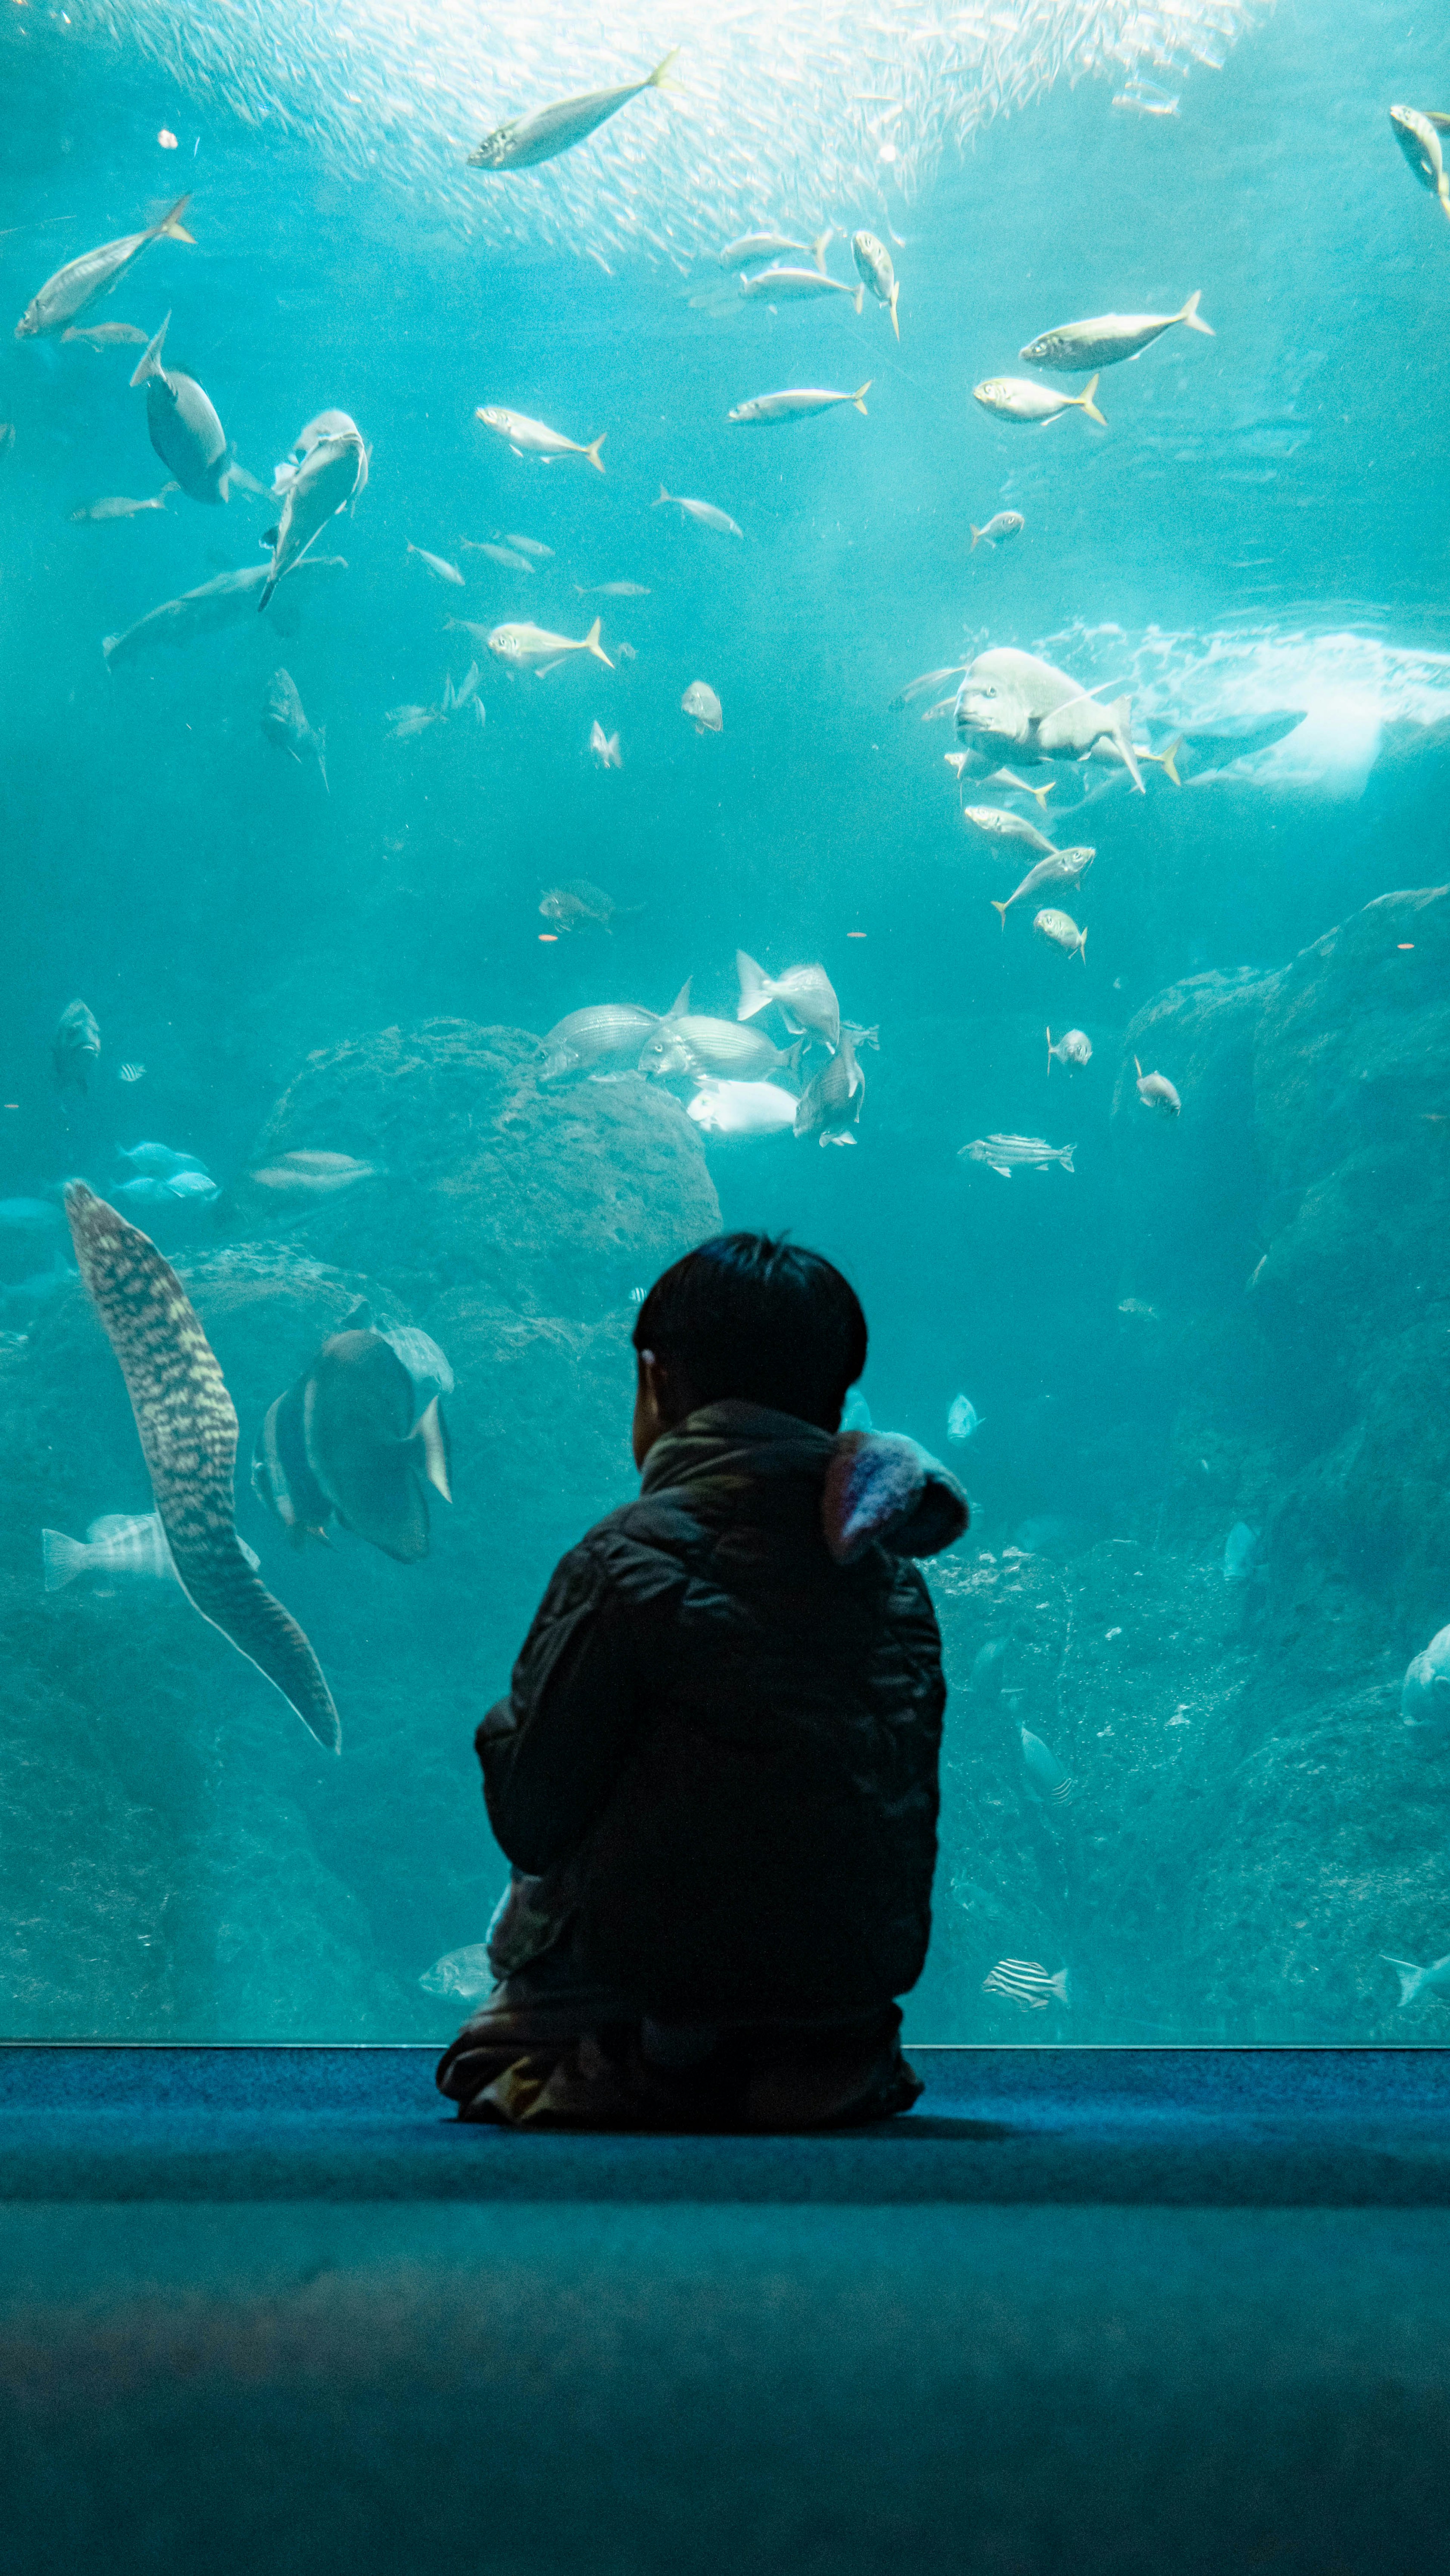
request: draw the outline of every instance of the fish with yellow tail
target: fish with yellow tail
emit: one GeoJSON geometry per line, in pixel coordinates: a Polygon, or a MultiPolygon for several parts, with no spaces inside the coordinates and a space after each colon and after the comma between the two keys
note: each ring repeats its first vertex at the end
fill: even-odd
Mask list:
{"type": "Polygon", "coordinates": [[[575,95],[514,117],[488,132],[468,158],[466,166],[497,174],[535,167],[577,146],[633,100],[649,90],[672,92],[681,86],[669,76],[680,49],[675,47],[646,75],[636,81],[600,91],[575,95]]]}
{"type": "Polygon", "coordinates": [[[864,287],[887,309],[895,337],[900,340],[898,309],[899,285],[889,253],[876,236],[863,229],[853,235],[851,244],[854,261],[864,287]]]}
{"type": "Polygon", "coordinates": [[[601,621],[596,617],[584,639],[570,639],[528,622],[508,622],[493,629],[486,640],[489,651],[509,669],[532,670],[542,679],[576,653],[588,653],[612,670],[614,666],[600,644],[601,621]]]}
{"type": "Polygon", "coordinates": [[[1019,354],[1024,361],[1061,373],[1095,372],[1112,364],[1135,360],[1164,333],[1177,324],[1206,336],[1216,336],[1198,312],[1201,290],[1194,292],[1176,313],[1165,315],[1128,315],[1108,314],[1055,327],[1024,347],[1019,354]]]}
{"type": "Polygon", "coordinates": [[[775,425],[802,420],[841,405],[853,405],[864,415],[867,409],[864,397],[871,387],[871,379],[853,392],[816,388],[791,388],[750,399],[738,405],[726,415],[730,425],[756,426],[775,425]]]}
{"type": "MultiPolygon", "coordinates": [[[[138,233],[113,240],[68,263],[50,277],[32,299],[14,330],[17,339],[63,333],[77,318],[110,293],[152,243],[165,237],[192,245],[195,239],[179,220],[189,204],[189,194],[181,196],[154,225],[138,233]]],[[[110,326],[117,334],[126,326],[110,326]]]]}
{"type": "Polygon", "coordinates": [[[1161,1072],[1155,1071],[1144,1075],[1139,1059],[1134,1057],[1137,1095],[1145,1107],[1171,1118],[1181,1115],[1181,1099],[1174,1086],[1161,1072]]]}
{"type": "Polygon", "coordinates": [[[1450,129],[1450,116],[1435,111],[1421,111],[1399,105],[1390,107],[1389,116],[1395,136],[1413,173],[1423,186],[1436,196],[1443,212],[1450,218],[1450,179],[1447,175],[1440,139],[1441,134],[1450,129]]]}
{"type": "Polygon", "coordinates": [[[65,1204],[82,1279],[121,1367],[151,1481],[153,1496],[176,1576],[193,1607],[278,1688],[320,1744],[336,1753],[342,1748],[339,1716],[315,1653],[300,1626],[266,1588],[248,1561],[234,1527],[235,1410],[211,1347],[178,1277],[148,1238],[78,1180],[67,1186],[65,1204]]]}
{"type": "Polygon", "coordinates": [[[545,465],[563,456],[576,455],[583,457],[602,475],[606,470],[599,453],[609,433],[600,433],[593,441],[582,444],[571,440],[548,425],[501,406],[489,405],[475,408],[474,417],[480,424],[505,438],[514,454],[520,457],[537,456],[545,465]]]}
{"type": "Polygon", "coordinates": [[[1100,426],[1106,426],[1105,418],[1094,401],[1099,377],[1094,373],[1081,395],[1073,396],[1028,380],[1006,377],[985,380],[973,389],[973,399],[994,417],[1015,425],[1047,425],[1059,419],[1068,409],[1077,408],[1100,426]]]}
{"type": "Polygon", "coordinates": [[[1085,965],[1086,929],[1080,929],[1068,914],[1055,908],[1048,907],[1039,911],[1034,918],[1032,926],[1034,932],[1050,944],[1056,945],[1068,955],[1076,954],[1085,965]]]}
{"type": "Polygon", "coordinates": [[[1085,1067],[1091,1060],[1093,1051],[1090,1039],[1084,1031],[1075,1028],[1068,1031],[1054,1044],[1049,1025],[1046,1030],[1048,1058],[1047,1069],[1049,1077],[1054,1059],[1062,1063],[1069,1072],[1085,1067]]]}
{"type": "Polygon", "coordinates": [[[1087,846],[1051,851],[1032,867],[1011,896],[1003,901],[992,899],[992,907],[998,911],[1001,925],[1004,931],[1006,912],[1018,901],[1052,883],[1073,885],[1081,881],[1096,855],[1095,848],[1087,846]]]}

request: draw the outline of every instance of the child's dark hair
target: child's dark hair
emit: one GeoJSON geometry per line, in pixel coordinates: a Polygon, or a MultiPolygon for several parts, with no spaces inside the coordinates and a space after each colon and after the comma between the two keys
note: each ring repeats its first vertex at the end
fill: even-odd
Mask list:
{"type": "Polygon", "coordinates": [[[640,1309],[632,1337],[634,1346],[677,1368],[698,1406],[733,1397],[771,1407],[834,1431],[846,1392],[864,1371],[868,1329],[860,1303],[844,1276],[820,1255],[780,1239],[748,1232],[711,1238],[658,1278],[640,1309]]]}

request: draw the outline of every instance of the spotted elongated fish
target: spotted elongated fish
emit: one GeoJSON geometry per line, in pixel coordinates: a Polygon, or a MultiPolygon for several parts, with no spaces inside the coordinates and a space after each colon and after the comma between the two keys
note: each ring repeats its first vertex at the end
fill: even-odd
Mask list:
{"type": "Polygon", "coordinates": [[[279,1689],[319,1743],[337,1753],[341,1748],[340,1718],[315,1654],[303,1631],[250,1567],[235,1530],[233,1482],[238,1420],[215,1357],[180,1281],[151,1240],[77,1180],[66,1189],[65,1203],[80,1273],[121,1367],[176,1577],[194,1607],[279,1689]]]}

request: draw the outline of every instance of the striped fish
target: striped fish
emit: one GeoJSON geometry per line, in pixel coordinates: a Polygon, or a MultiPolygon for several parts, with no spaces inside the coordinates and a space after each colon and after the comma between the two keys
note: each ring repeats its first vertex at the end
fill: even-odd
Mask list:
{"type": "Polygon", "coordinates": [[[1024,1765],[1032,1788],[1040,1798],[1062,1805],[1069,1803],[1074,1795],[1075,1783],[1057,1757],[1040,1737],[1023,1725],[1019,1728],[1024,1765]]]}
{"type": "Polygon", "coordinates": [[[176,1576],[192,1605],[280,1690],[320,1744],[340,1753],[340,1724],[331,1693],[306,1635],[251,1568],[234,1529],[235,1410],[207,1338],[177,1276],[150,1240],[78,1180],[64,1194],[80,1272],[121,1367],[176,1576]]]}
{"type": "Polygon", "coordinates": [[[129,1084],[134,1083],[145,1077],[146,1068],[144,1064],[129,1062],[120,1065],[118,1069],[118,1079],[129,1084]]]}
{"type": "Polygon", "coordinates": [[[1070,2010],[1069,1972],[1066,1968],[1050,1976],[1040,1963],[1013,1959],[1004,1959],[997,1962],[983,1982],[982,1991],[999,1995],[1016,2002],[1025,2010],[1046,2010],[1053,1997],[1070,2010]]]}
{"type": "MultiPolygon", "coordinates": [[[[92,1521],[82,1542],[47,1527],[41,1531],[45,1590],[51,1592],[64,1588],[83,1574],[95,1578],[94,1589],[103,1594],[113,1593],[119,1583],[156,1581],[180,1583],[159,1516],[106,1515],[92,1521]]],[[[261,1560],[239,1539],[244,1556],[255,1572],[261,1560]]]]}

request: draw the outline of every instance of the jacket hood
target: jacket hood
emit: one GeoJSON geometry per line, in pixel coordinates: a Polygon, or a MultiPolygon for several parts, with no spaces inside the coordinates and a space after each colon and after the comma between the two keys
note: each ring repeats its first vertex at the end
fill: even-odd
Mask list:
{"type": "Polygon", "coordinates": [[[837,1564],[851,1565],[874,1544],[902,1556],[927,1557],[953,1544],[969,1526],[969,1500],[955,1476],[906,1435],[856,1431],[831,1434],[784,1412],[729,1398],[698,1411],[657,1442],[645,1462],[641,1490],[645,1495],[704,1482],[726,1492],[779,1478],[817,1477],[821,1485],[821,1526],[824,1543],[837,1564]]]}

